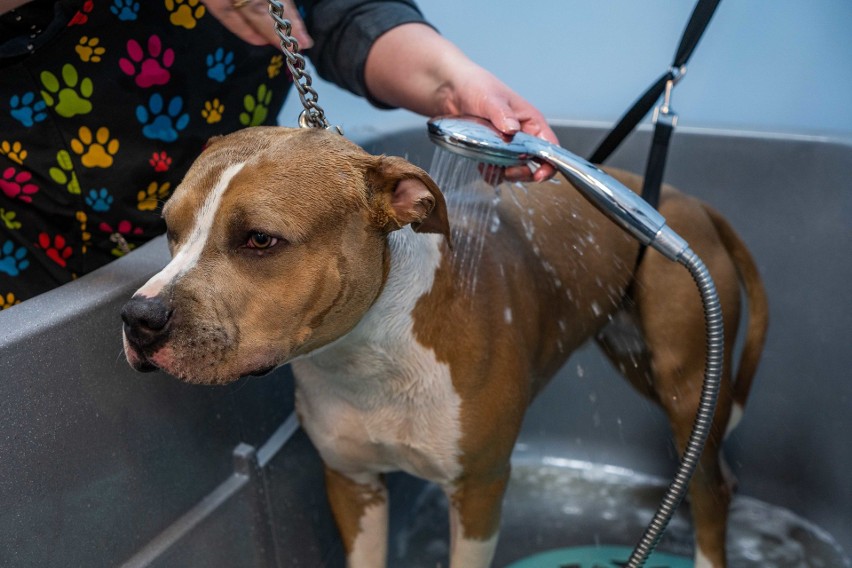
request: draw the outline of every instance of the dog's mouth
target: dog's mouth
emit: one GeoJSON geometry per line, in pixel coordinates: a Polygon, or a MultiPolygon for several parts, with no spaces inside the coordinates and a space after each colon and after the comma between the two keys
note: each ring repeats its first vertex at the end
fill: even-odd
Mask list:
{"type": "MultiPolygon", "coordinates": [[[[125,354],[130,367],[139,372],[148,373],[160,370],[181,380],[193,384],[224,384],[242,377],[260,377],[268,375],[280,365],[265,363],[255,366],[248,366],[244,371],[229,373],[228,377],[217,374],[208,377],[198,371],[206,366],[197,361],[184,363],[183,359],[175,354],[174,350],[166,344],[153,351],[142,349],[125,339],[125,354]]],[[[220,366],[215,366],[220,373],[224,369],[220,366]]]]}

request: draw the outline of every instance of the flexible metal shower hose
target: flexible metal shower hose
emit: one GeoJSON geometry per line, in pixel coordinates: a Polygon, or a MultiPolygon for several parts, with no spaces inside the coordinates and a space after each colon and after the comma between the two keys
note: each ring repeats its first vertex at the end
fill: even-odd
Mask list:
{"type": "Polygon", "coordinates": [[[714,283],[704,263],[692,250],[688,248],[679,260],[690,272],[699,289],[705,314],[706,342],[707,349],[704,380],[699,405],[694,424],[679,466],[655,514],[627,562],[627,568],[639,568],[643,566],[661,538],[675,511],[685,496],[690,478],[697,466],[706,441],[710,433],[721,383],[721,373],[723,362],[724,334],[721,307],[714,283]]]}

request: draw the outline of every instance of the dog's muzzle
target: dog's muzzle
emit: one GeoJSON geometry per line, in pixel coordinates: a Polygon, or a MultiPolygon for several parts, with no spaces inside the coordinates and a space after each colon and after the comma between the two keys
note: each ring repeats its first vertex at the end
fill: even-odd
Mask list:
{"type": "Polygon", "coordinates": [[[169,336],[172,311],[160,298],[147,298],[140,296],[136,296],[126,303],[121,312],[124,334],[128,344],[141,359],[137,367],[139,371],[152,371],[158,368],[148,361],[146,355],[150,355],[166,342],[169,336]]]}

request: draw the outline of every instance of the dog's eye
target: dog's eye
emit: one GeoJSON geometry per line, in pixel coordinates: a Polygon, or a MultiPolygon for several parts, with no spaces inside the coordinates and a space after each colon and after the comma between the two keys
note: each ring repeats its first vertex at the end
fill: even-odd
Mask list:
{"type": "Polygon", "coordinates": [[[247,248],[256,249],[267,249],[273,247],[278,243],[278,239],[260,231],[255,231],[250,233],[246,244],[247,248]]]}

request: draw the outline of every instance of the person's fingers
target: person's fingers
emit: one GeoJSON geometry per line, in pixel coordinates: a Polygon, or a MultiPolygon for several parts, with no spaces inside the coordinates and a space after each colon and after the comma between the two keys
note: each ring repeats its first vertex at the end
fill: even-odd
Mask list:
{"type": "MultiPolygon", "coordinates": [[[[203,0],[210,12],[227,28],[233,33],[248,43],[255,45],[278,45],[280,41],[275,31],[274,20],[269,13],[267,0],[203,0]]],[[[284,9],[282,15],[291,22],[291,35],[298,41],[300,49],[305,49],[313,46],[313,40],[307,32],[305,25],[291,0],[281,0],[284,9]]]]}

